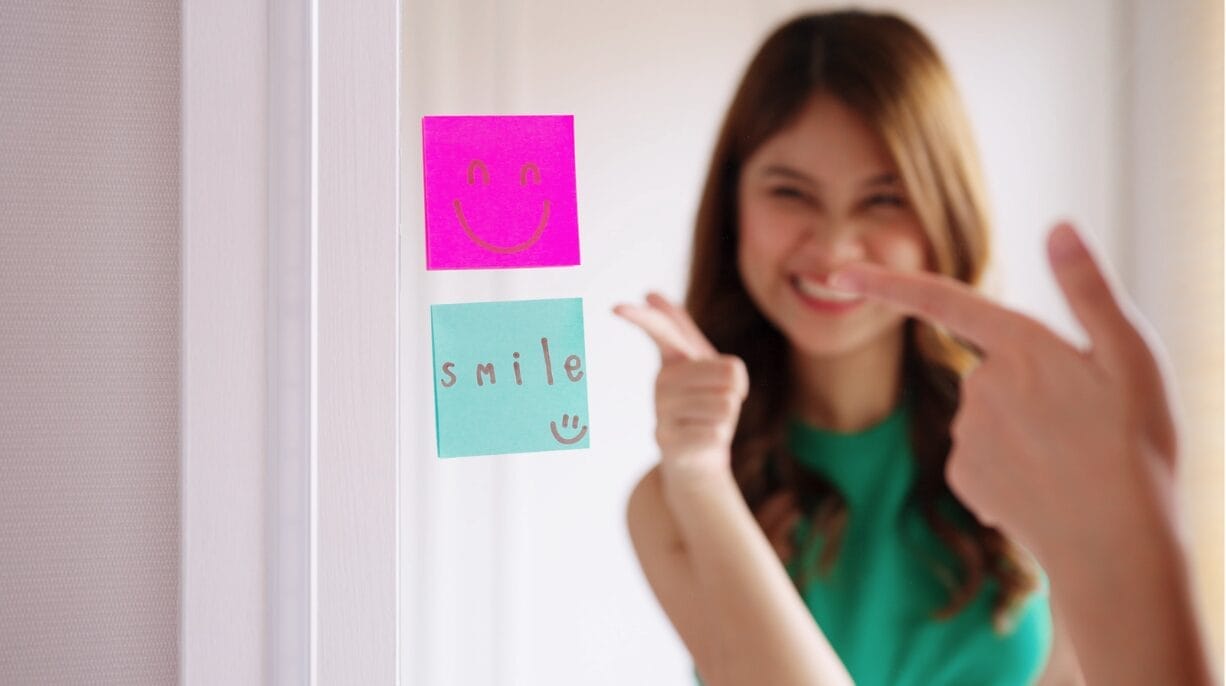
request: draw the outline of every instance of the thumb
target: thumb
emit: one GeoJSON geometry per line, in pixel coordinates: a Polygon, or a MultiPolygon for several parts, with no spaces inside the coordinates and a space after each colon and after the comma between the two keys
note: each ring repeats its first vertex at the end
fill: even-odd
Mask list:
{"type": "Polygon", "coordinates": [[[1126,304],[1121,302],[1111,281],[1085,243],[1071,224],[1062,221],[1049,234],[1047,243],[1049,258],[1055,277],[1073,314],[1085,329],[1095,355],[1110,358],[1112,362],[1125,363],[1135,355],[1137,347],[1144,345],[1125,311],[1126,304]]]}

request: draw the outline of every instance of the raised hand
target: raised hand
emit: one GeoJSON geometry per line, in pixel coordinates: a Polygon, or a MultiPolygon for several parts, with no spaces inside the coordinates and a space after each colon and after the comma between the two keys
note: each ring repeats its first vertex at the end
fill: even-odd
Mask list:
{"type": "Polygon", "coordinates": [[[620,304],[613,309],[615,313],[641,328],[658,346],[661,356],[661,368],[656,378],[655,395],[657,423],[655,436],[661,451],[661,473],[666,480],[699,479],[711,475],[726,475],[730,470],[730,448],[741,406],[748,389],[748,376],[743,362],[735,356],[719,354],[683,309],[657,293],[647,295],[645,305],[620,304]]]}
{"type": "Polygon", "coordinates": [[[1079,349],[1034,320],[989,301],[958,281],[929,273],[896,273],[868,265],[850,265],[832,278],[837,287],[875,297],[943,327],[978,347],[985,357],[963,382],[961,406],[952,426],[953,446],[946,471],[951,487],[986,523],[1000,526],[1042,558],[1074,550],[1083,555],[1089,543],[1136,520],[1133,514],[1156,512],[1170,487],[1177,450],[1174,422],[1159,364],[1125,304],[1069,224],[1057,226],[1049,237],[1049,257],[1059,285],[1090,340],[1089,349],[1079,349]]]}
{"type": "Polygon", "coordinates": [[[988,301],[959,282],[931,274],[895,273],[868,265],[847,266],[831,278],[835,287],[880,299],[945,328],[980,348],[985,357],[963,382],[961,403],[951,428],[953,444],[945,475],[952,489],[986,523],[995,525],[1033,552],[1051,576],[1053,597],[1063,606],[1081,665],[1090,684],[1213,683],[1196,609],[1176,502],[1177,431],[1162,366],[1138,319],[1069,224],[1053,229],[1048,240],[1049,258],[1061,290],[1089,337],[1089,348],[1081,349],[1060,338],[1039,322],[988,301]]]}

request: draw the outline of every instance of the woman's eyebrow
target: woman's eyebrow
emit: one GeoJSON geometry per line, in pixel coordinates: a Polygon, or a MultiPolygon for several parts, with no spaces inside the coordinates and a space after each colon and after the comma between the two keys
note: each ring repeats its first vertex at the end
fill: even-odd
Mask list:
{"type": "Polygon", "coordinates": [[[897,173],[893,172],[884,172],[871,177],[862,184],[865,187],[869,187],[881,185],[894,185],[898,183],[900,179],[897,173]]]}
{"type": "Polygon", "coordinates": [[[802,182],[815,187],[820,186],[818,182],[802,172],[798,170],[782,165],[775,164],[767,167],[762,172],[763,176],[780,176],[802,182]]]}

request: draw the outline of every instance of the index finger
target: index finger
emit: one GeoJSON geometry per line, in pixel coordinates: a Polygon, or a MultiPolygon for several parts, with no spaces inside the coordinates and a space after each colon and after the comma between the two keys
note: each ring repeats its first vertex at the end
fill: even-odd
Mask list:
{"type": "Polygon", "coordinates": [[[858,293],[887,302],[907,312],[942,326],[987,352],[1008,347],[1027,318],[987,299],[959,280],[927,272],[903,272],[863,263],[856,263],[840,268],[829,280],[836,289],[858,293]]]}
{"type": "Polygon", "coordinates": [[[647,295],[646,300],[649,305],[664,312],[672,319],[691,342],[694,349],[698,350],[703,356],[716,356],[718,352],[698,327],[685,309],[677,305],[658,293],[652,292],[647,295]]]}
{"type": "Polygon", "coordinates": [[[614,313],[639,327],[655,342],[665,363],[683,359],[696,359],[702,355],[681,332],[674,321],[665,313],[654,308],[623,304],[614,307],[614,313]]]}

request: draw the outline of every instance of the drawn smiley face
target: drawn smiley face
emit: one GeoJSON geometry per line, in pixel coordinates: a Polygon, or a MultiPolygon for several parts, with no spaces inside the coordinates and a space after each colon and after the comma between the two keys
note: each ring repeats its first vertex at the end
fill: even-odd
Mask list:
{"type": "Polygon", "coordinates": [[[574,128],[572,115],[427,116],[422,118],[423,206],[425,215],[426,269],[431,270],[574,266],[580,264],[574,128]]]}
{"type": "Polygon", "coordinates": [[[581,429],[579,426],[579,416],[575,414],[572,424],[569,415],[563,414],[562,427],[566,429],[569,423],[572,430],[578,429],[577,434],[569,438],[564,438],[559,431],[556,422],[550,421],[550,427],[553,437],[560,443],[566,445],[571,445],[577,443],[587,434],[588,426],[584,424],[581,429]]]}
{"type": "MultiPolygon", "coordinates": [[[[542,199],[539,217],[534,230],[526,239],[511,245],[501,245],[485,240],[474,230],[464,212],[461,199],[455,198],[453,202],[455,214],[460,225],[465,234],[473,243],[488,251],[501,254],[510,254],[528,249],[540,239],[548,223],[551,207],[549,199],[542,199]]],[[[475,158],[469,165],[467,171],[467,181],[469,186],[474,186],[479,182],[487,187],[490,183],[490,173],[484,162],[475,158]]],[[[519,185],[525,188],[530,182],[536,185],[541,185],[541,175],[538,165],[528,162],[521,166],[519,174],[519,185]]]]}

